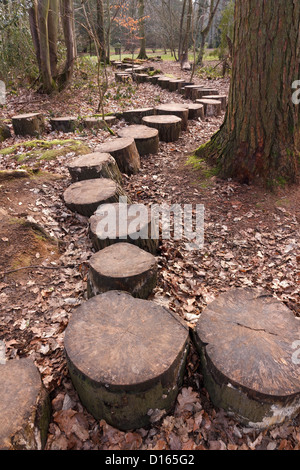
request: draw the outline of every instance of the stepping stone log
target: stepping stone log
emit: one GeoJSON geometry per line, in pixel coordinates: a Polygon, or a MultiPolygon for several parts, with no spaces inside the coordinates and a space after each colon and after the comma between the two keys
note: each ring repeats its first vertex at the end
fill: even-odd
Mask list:
{"type": "Polygon", "coordinates": [[[218,90],[216,89],[202,87],[202,88],[195,89],[193,92],[193,100],[196,101],[197,99],[201,99],[205,96],[219,95],[218,90]]]}
{"type": "Polygon", "coordinates": [[[85,128],[98,130],[99,129],[105,129],[107,124],[108,128],[109,127],[116,124],[117,120],[117,116],[105,116],[105,118],[99,117],[89,117],[84,119],[83,121],[83,125],[85,128]]]}
{"type": "Polygon", "coordinates": [[[189,345],[189,332],[185,324],[173,313],[158,304],[147,300],[134,298],[129,293],[118,291],[111,291],[91,298],[80,306],[72,316],[65,332],[64,344],[69,372],[74,386],[82,403],[97,421],[103,419],[110,425],[124,431],[145,427],[151,423],[151,416],[155,412],[167,413],[173,408],[182,382],[189,345]]]}
{"type": "Polygon", "coordinates": [[[168,89],[169,85],[169,81],[172,79],[165,76],[162,76],[158,78],[157,84],[163,89],[168,89]]]}
{"type": "Polygon", "coordinates": [[[37,136],[44,132],[45,128],[45,123],[43,115],[39,113],[31,113],[18,115],[12,117],[12,123],[15,135],[20,136],[37,136]]]}
{"type": "Polygon", "coordinates": [[[168,104],[163,104],[159,106],[156,108],[158,116],[159,115],[173,115],[177,116],[182,119],[181,126],[181,130],[185,132],[188,128],[188,122],[189,112],[186,106],[178,103],[166,103],[168,104]]]}
{"type": "Polygon", "coordinates": [[[204,110],[205,116],[209,117],[218,116],[222,113],[222,105],[221,101],[217,100],[209,99],[198,99],[195,101],[199,104],[201,104],[204,106],[204,110]]]}
{"type": "Polygon", "coordinates": [[[203,86],[195,84],[191,85],[186,85],[184,88],[184,92],[185,98],[190,99],[192,99],[193,94],[193,90],[197,90],[203,88],[203,86]]]}
{"type": "Polygon", "coordinates": [[[120,197],[126,197],[126,194],[121,187],[114,180],[102,178],[100,179],[94,179],[78,181],[67,188],[67,189],[64,193],[64,201],[67,207],[72,211],[87,217],[91,217],[96,211],[100,205],[110,203],[118,202],[120,197]]]}
{"type": "Polygon", "coordinates": [[[114,157],[121,172],[122,173],[129,175],[137,174],[139,172],[141,164],[140,157],[136,145],[135,140],[131,137],[124,138],[117,138],[106,142],[97,146],[96,151],[103,153],[109,153],[114,157]]]}
{"type": "Polygon", "coordinates": [[[155,109],[153,108],[137,108],[139,109],[135,109],[124,111],[122,115],[126,122],[130,124],[142,124],[142,121],[143,117],[148,116],[155,115],[156,113],[155,109]]]}
{"type": "Polygon", "coordinates": [[[156,116],[148,116],[143,118],[142,122],[146,125],[153,128],[158,129],[159,133],[159,137],[161,141],[168,142],[173,142],[178,140],[181,134],[182,126],[182,119],[175,115],[158,115],[156,116]]]}
{"type": "Polygon", "coordinates": [[[56,131],[66,133],[74,133],[78,125],[78,121],[77,117],[73,116],[66,116],[64,117],[59,117],[50,119],[50,123],[52,130],[52,131],[56,131]]]}
{"type": "Polygon", "coordinates": [[[140,298],[147,299],[156,285],[157,281],[157,265],[156,258],[151,254],[132,244],[126,243],[116,243],[98,252],[92,256],[89,262],[88,283],[88,298],[113,290],[119,290],[128,292],[135,297],[140,298]]]}
{"type": "Polygon", "coordinates": [[[121,185],[123,181],[122,175],[114,158],[110,154],[106,153],[94,152],[94,153],[83,155],[74,159],[68,164],[68,169],[73,183],[74,182],[92,179],[100,178],[104,178],[111,179],[115,181],[121,185]]]}
{"type": "Polygon", "coordinates": [[[204,111],[204,105],[197,103],[192,103],[187,105],[186,105],[189,111],[189,120],[195,120],[199,118],[203,120],[205,116],[204,111]]]}
{"type": "Polygon", "coordinates": [[[119,137],[122,138],[130,137],[134,138],[136,146],[140,156],[143,156],[151,154],[157,154],[159,147],[159,133],[157,129],[154,129],[144,125],[132,125],[119,130],[118,133],[119,137]]]}
{"type": "Polygon", "coordinates": [[[211,99],[221,101],[222,106],[222,110],[224,111],[226,110],[227,102],[227,96],[225,95],[205,95],[207,96],[203,96],[202,99],[211,99]]]}
{"type": "Polygon", "coordinates": [[[181,88],[185,82],[183,79],[170,79],[168,86],[169,91],[171,92],[175,92],[181,89],[181,88]]]}
{"type": "Polygon", "coordinates": [[[0,365],[0,447],[1,450],[40,450],[44,448],[47,439],[48,427],[50,420],[51,407],[49,397],[42,383],[39,371],[31,359],[21,359],[17,360],[10,360],[5,363],[0,365]]]}
{"type": "Polygon", "coordinates": [[[221,295],[203,311],[194,332],[195,342],[201,358],[201,364],[205,386],[214,405],[232,414],[244,425],[259,429],[266,429],[291,419],[300,412],[300,382],[299,365],[293,359],[296,343],[300,337],[300,324],[293,313],[282,303],[267,292],[260,289],[232,289],[221,295]]]}
{"type": "Polygon", "coordinates": [[[113,244],[125,242],[133,244],[144,250],[156,255],[159,244],[159,232],[156,221],[152,214],[150,209],[141,204],[131,204],[127,199],[125,204],[121,202],[101,205],[89,221],[89,235],[92,242],[93,248],[97,251],[101,250],[113,244]]]}

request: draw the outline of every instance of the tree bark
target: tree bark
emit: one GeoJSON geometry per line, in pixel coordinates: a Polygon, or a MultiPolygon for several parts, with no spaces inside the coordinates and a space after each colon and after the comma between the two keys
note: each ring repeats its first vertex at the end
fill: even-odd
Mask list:
{"type": "Polygon", "coordinates": [[[38,12],[38,23],[40,43],[40,61],[41,71],[43,86],[43,91],[47,93],[51,93],[55,87],[54,82],[52,78],[50,60],[49,42],[48,29],[48,18],[49,12],[50,0],[39,0],[37,12],[38,12]]]}
{"type": "Polygon", "coordinates": [[[61,18],[67,52],[67,55],[64,70],[59,78],[60,88],[67,86],[71,79],[73,74],[74,65],[76,58],[76,44],[75,33],[74,10],[73,0],[60,0],[61,12],[61,18]]]}
{"type": "Polygon", "coordinates": [[[299,77],[300,51],[300,2],[273,2],[269,0],[254,3],[250,0],[237,0],[235,8],[235,26],[233,46],[233,57],[232,76],[227,111],[224,122],[219,131],[209,142],[196,151],[196,155],[208,158],[219,166],[220,175],[226,178],[230,177],[247,184],[258,180],[269,186],[297,181],[299,146],[299,107],[292,102],[292,83],[299,77]]]}
{"type": "Polygon", "coordinates": [[[145,60],[143,59],[148,59],[146,52],[146,48],[145,29],[145,11],[144,0],[138,0],[139,12],[139,17],[140,25],[139,29],[140,39],[141,43],[139,52],[138,59],[145,60]]]}
{"type": "Polygon", "coordinates": [[[50,64],[51,74],[53,78],[57,77],[58,50],[58,31],[59,9],[59,4],[58,0],[50,0],[49,4],[48,25],[49,55],[50,53],[50,64]]]}
{"type": "Polygon", "coordinates": [[[103,61],[107,61],[106,46],[105,32],[104,25],[104,11],[103,0],[97,0],[97,37],[99,44],[99,48],[100,60],[103,61]]]}

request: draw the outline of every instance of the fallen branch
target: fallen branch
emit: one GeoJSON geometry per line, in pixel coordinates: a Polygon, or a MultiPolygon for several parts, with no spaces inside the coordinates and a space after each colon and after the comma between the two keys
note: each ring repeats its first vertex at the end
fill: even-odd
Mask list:
{"type": "Polygon", "coordinates": [[[55,270],[63,268],[63,266],[51,266],[33,265],[29,265],[31,266],[26,266],[22,267],[7,271],[0,272],[0,276],[3,277],[6,275],[17,272],[22,270],[31,269],[42,269],[51,270],[55,270]]]}

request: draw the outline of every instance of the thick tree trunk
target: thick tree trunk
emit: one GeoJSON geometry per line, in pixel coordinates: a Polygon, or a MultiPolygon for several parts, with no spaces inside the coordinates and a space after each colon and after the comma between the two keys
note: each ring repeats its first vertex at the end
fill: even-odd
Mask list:
{"type": "Polygon", "coordinates": [[[41,63],[40,42],[39,36],[38,19],[38,15],[37,11],[38,5],[37,0],[33,0],[32,5],[29,9],[28,11],[29,15],[29,21],[32,39],[37,61],[39,68],[40,71],[41,69],[41,63]]]}
{"type": "Polygon", "coordinates": [[[49,52],[50,56],[50,67],[52,76],[54,79],[57,75],[58,51],[58,30],[59,8],[59,4],[58,0],[50,0],[49,4],[48,25],[49,52]]]}
{"type": "Polygon", "coordinates": [[[41,71],[43,86],[43,91],[47,93],[51,93],[55,86],[54,82],[52,78],[50,60],[49,44],[48,27],[48,18],[49,12],[50,0],[39,0],[38,5],[38,23],[40,43],[40,61],[41,71]]]}
{"type": "Polygon", "coordinates": [[[97,37],[99,45],[99,50],[100,60],[105,62],[107,59],[106,48],[106,44],[104,26],[104,11],[103,0],[97,0],[97,37]]]}
{"type": "Polygon", "coordinates": [[[297,178],[297,161],[299,153],[299,107],[292,102],[292,83],[299,78],[300,50],[300,2],[274,2],[270,0],[255,3],[250,0],[237,0],[236,5],[232,76],[227,111],[224,122],[219,132],[213,136],[210,142],[197,150],[196,155],[208,157],[218,164],[221,176],[234,178],[244,183],[259,180],[269,185],[295,182],[297,178]]]}
{"type": "Polygon", "coordinates": [[[67,54],[64,70],[59,79],[60,83],[60,88],[67,86],[71,79],[73,74],[74,65],[76,58],[76,43],[75,34],[74,11],[74,6],[72,0],[60,0],[61,12],[61,18],[63,29],[67,54]]]}

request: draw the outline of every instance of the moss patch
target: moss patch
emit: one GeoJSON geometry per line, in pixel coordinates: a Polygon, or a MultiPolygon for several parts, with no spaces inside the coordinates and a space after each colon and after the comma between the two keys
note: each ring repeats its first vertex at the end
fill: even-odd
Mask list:
{"type": "Polygon", "coordinates": [[[10,156],[18,161],[19,163],[33,161],[48,161],[72,152],[78,155],[91,152],[88,146],[80,141],[72,139],[62,140],[55,139],[51,141],[35,140],[19,143],[7,148],[0,150],[0,155],[5,156],[10,156]]]}

